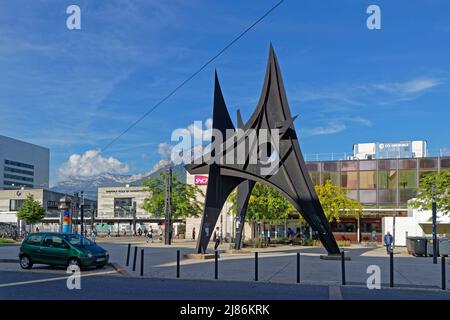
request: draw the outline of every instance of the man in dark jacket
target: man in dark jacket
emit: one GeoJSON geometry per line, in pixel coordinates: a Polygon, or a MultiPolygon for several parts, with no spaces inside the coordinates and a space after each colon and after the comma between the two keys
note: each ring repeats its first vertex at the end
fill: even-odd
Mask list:
{"type": "Polygon", "coordinates": [[[389,231],[388,231],[384,237],[384,243],[386,247],[387,253],[387,254],[391,254],[390,253],[392,249],[393,240],[393,236],[391,235],[389,231]]]}

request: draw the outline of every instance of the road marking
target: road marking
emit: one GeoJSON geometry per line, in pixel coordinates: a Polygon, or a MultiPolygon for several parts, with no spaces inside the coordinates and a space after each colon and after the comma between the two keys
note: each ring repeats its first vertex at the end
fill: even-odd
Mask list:
{"type": "MultiPolygon", "coordinates": [[[[55,281],[69,279],[70,275],[69,276],[59,277],[50,278],[34,280],[18,282],[0,284],[0,288],[5,287],[15,286],[31,284],[55,281]]],[[[115,270],[113,271],[100,272],[96,273],[82,274],[81,277],[84,277],[102,275],[116,273],[119,271],[115,270]]]]}
{"type": "Polygon", "coordinates": [[[329,286],[329,300],[343,300],[342,294],[341,290],[339,286],[329,286]]]}

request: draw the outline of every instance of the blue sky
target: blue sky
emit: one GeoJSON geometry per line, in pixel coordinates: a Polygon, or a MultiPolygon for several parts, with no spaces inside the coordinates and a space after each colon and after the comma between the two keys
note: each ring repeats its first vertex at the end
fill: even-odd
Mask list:
{"type": "Polygon", "coordinates": [[[175,87],[274,4],[277,0],[226,1],[198,0],[146,1],[112,0],[104,1],[60,0],[50,1],[0,0],[0,134],[42,145],[51,148],[51,183],[66,176],[65,169],[75,176],[81,168],[83,176],[109,171],[119,173],[136,173],[148,171],[162,158],[157,149],[160,144],[169,142],[172,130],[190,125],[196,120],[205,120],[211,117],[214,71],[217,67],[226,101],[233,118],[237,108],[241,109],[245,120],[251,113],[258,99],[264,75],[270,40],[277,52],[292,113],[300,116],[295,122],[304,154],[350,152],[353,143],[361,142],[427,139],[430,149],[450,147],[450,2],[446,0],[418,1],[343,0],[339,1],[287,0],[274,12],[148,117],[109,148],[102,154],[95,152],[107,144],[129,125],[175,87]],[[381,6],[382,30],[368,30],[366,26],[366,9],[371,3],[381,6]],[[74,3],[81,7],[81,30],[67,30],[66,25],[66,7],[74,3]]]}

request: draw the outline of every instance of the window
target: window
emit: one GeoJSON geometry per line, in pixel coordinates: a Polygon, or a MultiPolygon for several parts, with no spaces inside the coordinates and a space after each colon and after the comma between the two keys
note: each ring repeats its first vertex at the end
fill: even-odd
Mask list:
{"type": "Polygon", "coordinates": [[[306,163],[307,170],[310,172],[315,172],[319,171],[319,163],[313,162],[308,162],[310,163],[306,163]]]}
{"type": "Polygon", "coordinates": [[[344,172],[342,173],[341,174],[341,186],[346,188],[353,189],[358,189],[358,172],[344,172]]]}
{"type": "Polygon", "coordinates": [[[33,171],[29,171],[20,169],[13,168],[5,166],[3,171],[16,173],[32,176],[34,175],[34,173],[33,171]]]}
{"type": "Polygon", "coordinates": [[[450,170],[450,158],[441,158],[441,168],[449,168],[450,170]]]}
{"type": "Polygon", "coordinates": [[[362,219],[360,223],[361,232],[368,233],[372,232],[373,231],[377,231],[375,232],[380,233],[382,232],[381,221],[380,219],[362,219]]]}
{"type": "Polygon", "coordinates": [[[339,171],[338,164],[338,162],[332,162],[328,161],[323,163],[323,170],[326,171],[339,171]]]}
{"type": "Polygon", "coordinates": [[[24,183],[10,181],[8,180],[4,180],[4,182],[3,182],[5,186],[19,187],[26,187],[33,188],[33,185],[24,183]]]}
{"type": "Polygon", "coordinates": [[[12,211],[18,211],[25,201],[24,199],[11,199],[10,202],[9,210],[12,211]]]}
{"type": "Polygon", "coordinates": [[[132,198],[115,198],[114,201],[114,216],[117,217],[131,217],[133,212],[131,211],[133,210],[132,205],[132,198]]]}
{"type": "Polygon", "coordinates": [[[57,209],[58,207],[58,201],[48,201],[47,204],[47,208],[52,209],[57,209]]]}
{"type": "Polygon", "coordinates": [[[17,180],[21,181],[32,182],[34,181],[33,178],[28,177],[24,177],[16,175],[8,174],[5,173],[4,176],[4,178],[17,180]]]}
{"type": "Polygon", "coordinates": [[[399,172],[399,181],[398,183],[399,189],[413,188],[417,188],[416,174],[416,170],[402,170],[400,171],[399,172]]]}
{"type": "Polygon", "coordinates": [[[420,159],[419,166],[422,169],[433,169],[433,168],[437,169],[438,167],[438,159],[436,158],[426,158],[424,159],[420,159]]]}
{"type": "Polygon", "coordinates": [[[358,170],[358,161],[342,161],[341,164],[341,171],[349,171],[358,170]]]}
{"type": "Polygon", "coordinates": [[[58,248],[67,248],[67,244],[65,243],[61,237],[57,236],[47,236],[44,241],[44,245],[45,247],[58,248]]]}
{"type": "Polygon", "coordinates": [[[332,185],[338,186],[339,184],[339,173],[337,172],[323,172],[323,183],[326,184],[324,183],[328,180],[330,180],[332,185]]]}
{"type": "Polygon", "coordinates": [[[369,160],[367,161],[360,161],[359,166],[360,166],[360,170],[376,170],[377,163],[375,162],[377,161],[369,160]]]}
{"type": "Polygon", "coordinates": [[[355,200],[358,200],[358,191],[356,190],[349,190],[345,193],[347,193],[347,197],[355,200]]]}
{"type": "Polygon", "coordinates": [[[331,223],[332,231],[335,232],[356,232],[357,228],[357,224],[355,220],[349,220],[342,220],[339,222],[334,221],[331,223]]]}
{"type": "Polygon", "coordinates": [[[399,165],[399,169],[415,169],[417,168],[417,164],[416,159],[400,159],[398,163],[399,165]]]}
{"type": "Polygon", "coordinates": [[[407,201],[413,198],[417,195],[417,189],[401,189],[399,193],[399,202],[406,205],[407,201]]]}
{"type": "Polygon", "coordinates": [[[379,164],[379,169],[382,170],[397,169],[397,161],[395,160],[379,160],[378,166],[379,164]]]}
{"type": "Polygon", "coordinates": [[[40,234],[37,234],[29,236],[27,240],[27,244],[31,245],[40,246],[41,244],[42,239],[42,235],[40,234]]]}
{"type": "Polygon", "coordinates": [[[34,165],[27,164],[15,161],[7,160],[6,160],[3,162],[7,165],[11,165],[13,166],[26,168],[30,169],[34,169],[34,165]]]}
{"type": "Polygon", "coordinates": [[[379,203],[382,204],[382,203],[389,204],[395,204],[396,202],[396,190],[379,190],[379,203]]]}
{"type": "Polygon", "coordinates": [[[310,176],[313,184],[314,185],[319,185],[320,183],[320,173],[316,172],[309,173],[310,176]]]}
{"type": "Polygon", "coordinates": [[[397,173],[394,169],[389,171],[379,171],[379,188],[382,189],[396,189],[397,187],[397,173]]]}
{"type": "Polygon", "coordinates": [[[377,182],[376,171],[361,171],[360,174],[360,178],[359,185],[360,189],[376,189],[377,185],[377,182]]]}
{"type": "Polygon", "coordinates": [[[376,204],[377,202],[377,194],[376,190],[360,190],[360,194],[359,195],[360,199],[359,201],[364,204],[376,204]]]}

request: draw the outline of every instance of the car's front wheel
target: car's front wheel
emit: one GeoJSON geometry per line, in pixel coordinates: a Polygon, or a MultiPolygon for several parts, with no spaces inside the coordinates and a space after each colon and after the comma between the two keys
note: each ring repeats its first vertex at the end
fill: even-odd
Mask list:
{"type": "Polygon", "coordinates": [[[22,269],[29,269],[31,268],[33,264],[30,258],[26,255],[22,255],[20,258],[19,262],[22,269]]]}

